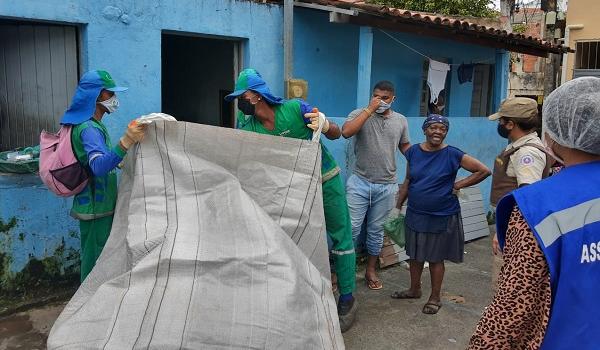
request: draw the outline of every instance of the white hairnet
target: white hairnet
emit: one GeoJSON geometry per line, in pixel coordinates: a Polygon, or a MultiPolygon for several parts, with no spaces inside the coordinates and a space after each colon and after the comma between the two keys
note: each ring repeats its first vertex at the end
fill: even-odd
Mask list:
{"type": "Polygon", "coordinates": [[[561,145],[594,154],[600,155],[600,78],[590,77],[582,77],[570,81],[562,85],[551,93],[546,99],[543,106],[542,122],[542,132],[561,145]]]}

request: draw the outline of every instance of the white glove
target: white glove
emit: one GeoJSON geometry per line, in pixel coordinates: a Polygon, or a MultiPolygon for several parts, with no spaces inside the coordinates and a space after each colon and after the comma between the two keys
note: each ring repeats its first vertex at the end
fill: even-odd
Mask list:
{"type": "Polygon", "coordinates": [[[309,119],[310,119],[310,123],[306,125],[314,131],[318,130],[320,124],[324,125],[323,126],[321,130],[322,133],[326,133],[329,130],[330,124],[324,113],[320,112],[312,112],[304,114],[304,118],[309,119]]]}
{"type": "Polygon", "coordinates": [[[162,113],[151,113],[147,115],[144,115],[136,119],[137,124],[150,124],[154,121],[160,120],[169,121],[177,121],[174,117],[168,114],[162,113]]]}
{"type": "Polygon", "coordinates": [[[128,124],[126,131],[120,139],[120,143],[123,149],[127,150],[133,145],[140,142],[143,138],[146,130],[147,124],[139,124],[134,120],[128,124]]]}

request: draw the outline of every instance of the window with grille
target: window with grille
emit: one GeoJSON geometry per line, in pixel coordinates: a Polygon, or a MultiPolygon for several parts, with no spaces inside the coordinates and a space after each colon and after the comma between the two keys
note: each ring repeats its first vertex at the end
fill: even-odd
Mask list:
{"type": "Polygon", "coordinates": [[[586,41],[584,42],[577,42],[576,46],[576,50],[575,69],[600,69],[600,41],[586,41]]]}

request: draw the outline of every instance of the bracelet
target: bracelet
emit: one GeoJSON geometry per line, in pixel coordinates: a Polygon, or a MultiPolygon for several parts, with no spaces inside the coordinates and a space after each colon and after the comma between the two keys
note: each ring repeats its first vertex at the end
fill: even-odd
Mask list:
{"type": "Polygon", "coordinates": [[[368,113],[369,117],[373,112],[368,108],[363,108],[363,111],[368,113]]]}

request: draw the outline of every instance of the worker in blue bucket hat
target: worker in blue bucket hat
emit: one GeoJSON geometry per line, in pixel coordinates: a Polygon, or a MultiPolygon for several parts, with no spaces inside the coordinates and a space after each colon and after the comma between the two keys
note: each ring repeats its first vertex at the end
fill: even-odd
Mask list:
{"type": "MultiPolygon", "coordinates": [[[[341,135],[341,130],[334,122],[330,122],[324,114],[313,108],[304,101],[296,99],[287,100],[274,96],[260,74],[255,69],[244,69],[239,75],[235,85],[235,91],[224,99],[231,101],[237,98],[240,114],[238,120],[238,125],[240,129],[258,133],[300,139],[311,139],[313,132],[318,132],[319,125],[323,126],[321,131],[328,139],[338,139],[341,135]]],[[[338,279],[340,296],[337,309],[342,333],[346,331],[353,325],[358,306],[353,296],[355,288],[355,272],[356,262],[348,209],[343,182],[339,173],[340,169],[332,155],[322,143],[322,160],[321,164],[323,203],[327,233],[333,244],[332,254],[338,279]]]]}
{"type": "Polygon", "coordinates": [[[60,123],[64,125],[73,125],[71,139],[73,150],[77,159],[86,169],[90,178],[86,187],[74,197],[71,212],[71,216],[80,221],[81,255],[81,282],[85,279],[94,266],[107,240],[110,233],[117,196],[117,183],[116,168],[123,159],[128,149],[143,138],[146,126],[135,123],[130,123],[117,145],[113,146],[108,132],[102,120],[105,115],[114,113],[119,108],[119,102],[116,93],[125,91],[129,88],[118,86],[108,72],[101,70],[93,70],[84,74],[80,80],[70,106],[62,117],[60,123]]]}

